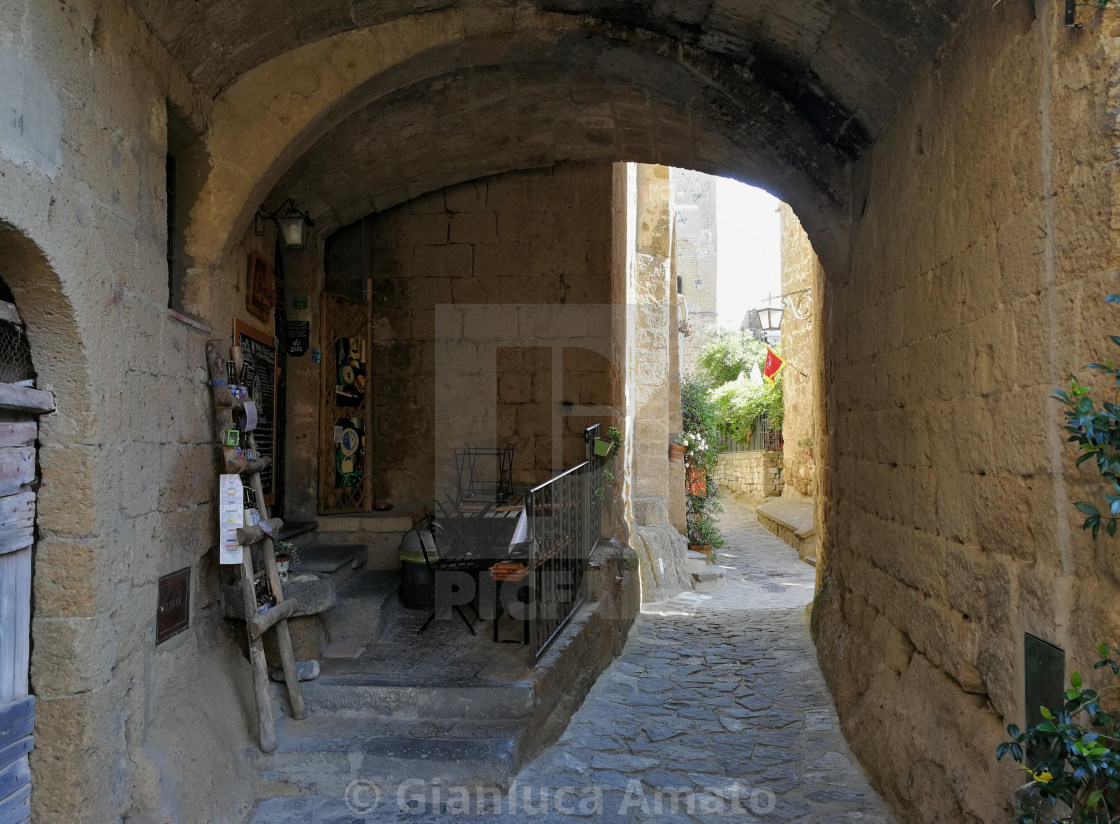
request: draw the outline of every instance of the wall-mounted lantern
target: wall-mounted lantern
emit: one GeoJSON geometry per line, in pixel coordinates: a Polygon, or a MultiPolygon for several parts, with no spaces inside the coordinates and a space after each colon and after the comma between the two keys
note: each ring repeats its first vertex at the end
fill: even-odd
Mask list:
{"type": "Polygon", "coordinates": [[[789,310],[797,320],[804,320],[811,315],[812,303],[811,291],[807,288],[769,299],[768,303],[776,300],[780,303],[777,307],[767,306],[756,310],[763,331],[772,332],[780,330],[785,310],[789,310]]]}
{"type": "Polygon", "coordinates": [[[765,308],[756,309],[762,329],[767,332],[780,330],[784,309],[780,307],[765,307],[765,308]]]}
{"type": "Polygon", "coordinates": [[[259,236],[263,235],[264,220],[273,220],[277,225],[282,241],[288,250],[297,250],[306,248],[307,244],[308,228],[314,226],[314,221],[307,214],[296,207],[293,199],[289,198],[281,207],[274,212],[269,212],[265,204],[260,206],[255,216],[255,233],[259,236]]]}

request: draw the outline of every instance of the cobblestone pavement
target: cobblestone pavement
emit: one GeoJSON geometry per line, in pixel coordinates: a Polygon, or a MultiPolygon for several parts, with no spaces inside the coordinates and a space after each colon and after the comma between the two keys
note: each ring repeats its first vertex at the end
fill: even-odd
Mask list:
{"type": "Polygon", "coordinates": [[[727,500],[722,523],[729,544],[717,557],[727,576],[725,586],[710,594],[684,594],[662,604],[646,604],[621,657],[602,674],[561,739],[521,772],[507,798],[467,801],[440,787],[411,788],[409,798],[441,803],[444,812],[401,813],[396,798],[383,798],[377,813],[357,817],[336,801],[317,810],[312,799],[301,821],[364,822],[451,820],[475,822],[584,821],[617,824],[697,822],[850,822],[894,824],[883,803],[871,788],[844,741],[808,635],[805,607],[812,598],[815,573],[788,547],[756,523],[753,510],[727,500]]]}

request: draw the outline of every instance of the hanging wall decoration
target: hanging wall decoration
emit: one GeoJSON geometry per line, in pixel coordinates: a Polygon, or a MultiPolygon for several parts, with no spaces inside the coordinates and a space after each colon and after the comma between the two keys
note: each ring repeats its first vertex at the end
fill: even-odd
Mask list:
{"type": "Polygon", "coordinates": [[[256,253],[249,253],[248,260],[246,298],[246,307],[248,311],[263,322],[270,322],[272,315],[273,307],[276,299],[273,268],[262,256],[256,253]]]}

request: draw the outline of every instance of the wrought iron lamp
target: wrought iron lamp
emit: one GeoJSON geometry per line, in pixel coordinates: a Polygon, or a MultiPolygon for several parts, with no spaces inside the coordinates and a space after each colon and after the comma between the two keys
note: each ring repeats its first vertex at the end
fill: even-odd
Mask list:
{"type": "Polygon", "coordinates": [[[768,306],[755,310],[759,318],[763,331],[770,332],[780,330],[785,310],[788,309],[797,320],[804,320],[811,315],[812,307],[812,298],[810,289],[801,289],[769,300],[779,300],[779,305],[775,307],[768,306]]]}
{"type": "Polygon", "coordinates": [[[293,199],[289,198],[274,212],[269,212],[265,204],[261,204],[255,216],[255,233],[259,236],[263,235],[263,225],[265,220],[271,220],[276,223],[286,248],[290,250],[306,249],[308,232],[308,228],[314,226],[314,221],[307,214],[296,207],[293,199]]]}

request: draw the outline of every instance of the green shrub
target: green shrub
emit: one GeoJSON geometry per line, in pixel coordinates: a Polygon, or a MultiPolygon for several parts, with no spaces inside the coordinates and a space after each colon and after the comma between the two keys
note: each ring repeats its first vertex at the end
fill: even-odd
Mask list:
{"type": "MultiPolygon", "coordinates": [[[[1006,727],[1010,739],[997,747],[997,759],[1009,754],[1030,776],[1019,792],[1019,808],[1014,817],[1015,824],[1106,824],[1117,821],[1117,812],[1120,807],[1120,754],[1115,750],[1120,734],[1120,715],[1103,707],[1100,693],[1083,685],[1082,675],[1075,671],[1070,676],[1071,688],[1065,691],[1065,702],[1056,709],[1041,708],[1042,722],[1023,731],[1013,724],[1006,727]]],[[[1096,669],[1107,668],[1120,675],[1120,665],[1112,656],[1118,652],[1102,642],[1097,649],[1104,658],[1095,664],[1096,669]]],[[[1101,691],[1115,690],[1114,685],[1101,691]]]]}
{"type": "Polygon", "coordinates": [[[761,385],[755,384],[744,378],[722,385],[713,391],[712,400],[717,415],[719,429],[741,444],[749,441],[760,419],[766,417],[772,428],[781,428],[784,416],[782,380],[780,375],[774,385],[764,381],[761,385]]]}
{"type": "Polygon", "coordinates": [[[700,368],[700,376],[709,386],[717,387],[737,380],[742,372],[749,376],[755,363],[762,369],[766,355],[765,345],[748,334],[741,332],[720,329],[711,333],[710,341],[706,344],[697,358],[697,363],[700,368]]]}

